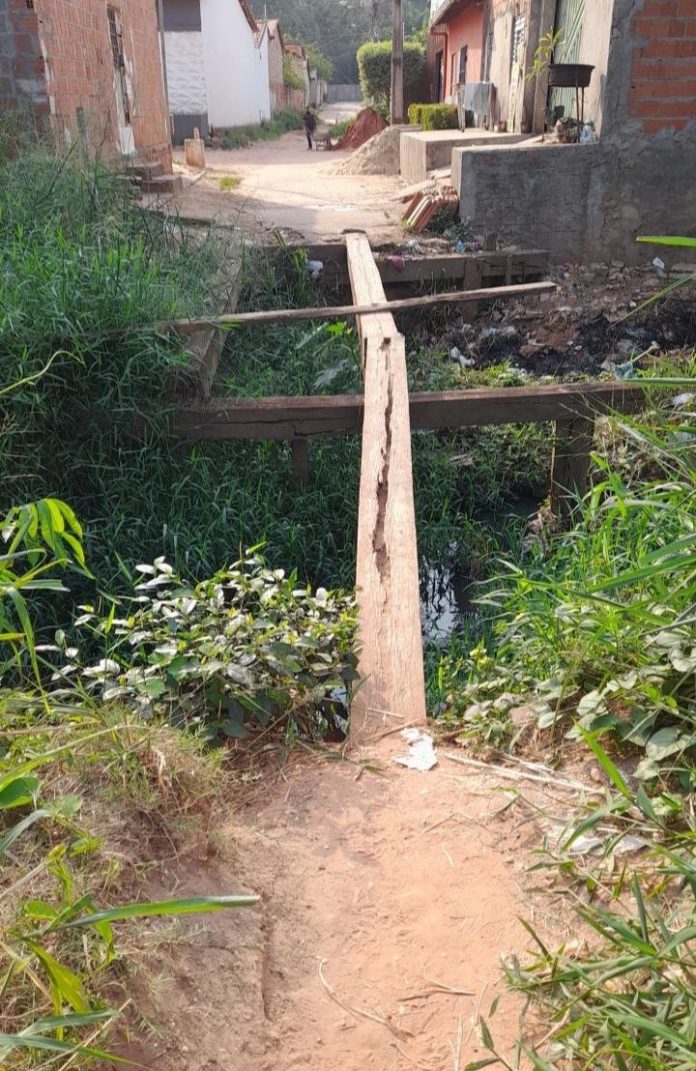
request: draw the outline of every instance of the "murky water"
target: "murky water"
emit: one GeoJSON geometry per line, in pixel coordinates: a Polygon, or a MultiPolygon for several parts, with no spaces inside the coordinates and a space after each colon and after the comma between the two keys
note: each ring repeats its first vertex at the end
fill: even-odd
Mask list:
{"type": "MultiPolygon", "coordinates": [[[[480,612],[475,600],[481,591],[480,576],[473,578],[460,566],[452,564],[461,560],[460,548],[453,546],[451,550],[451,562],[444,565],[427,564],[421,567],[420,597],[421,601],[421,625],[424,642],[445,646],[449,643],[451,637],[465,625],[473,623],[480,612]]],[[[508,504],[507,512],[527,522],[539,509],[539,502],[532,496],[521,496],[508,504]]],[[[494,517],[483,515],[481,521],[494,527],[494,517]]],[[[506,557],[505,551],[501,549],[501,556],[506,557]]]]}
{"type": "Polygon", "coordinates": [[[421,584],[421,623],[424,642],[447,645],[451,637],[462,625],[467,618],[475,618],[478,612],[477,606],[471,601],[475,593],[475,585],[471,578],[455,571],[450,565],[443,568],[428,567],[425,579],[421,584]]]}

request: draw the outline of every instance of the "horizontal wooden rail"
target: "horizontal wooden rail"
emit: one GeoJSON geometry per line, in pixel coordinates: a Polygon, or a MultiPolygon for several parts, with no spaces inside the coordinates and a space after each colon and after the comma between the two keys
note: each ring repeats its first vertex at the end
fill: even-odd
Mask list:
{"type": "Polygon", "coordinates": [[[395,312],[443,305],[476,303],[485,300],[502,300],[518,297],[536,297],[554,293],[558,289],[554,282],[544,281],[540,282],[430,294],[373,303],[258,311],[193,319],[179,319],[147,325],[129,325],[103,333],[109,336],[114,336],[148,330],[163,333],[172,330],[184,334],[212,327],[227,327],[312,320],[331,320],[349,317],[395,312]]]}
{"type": "MultiPolygon", "coordinates": [[[[592,416],[607,410],[631,412],[641,408],[643,391],[622,381],[512,388],[480,388],[464,391],[411,393],[409,397],[410,421],[412,430],[510,423],[547,422],[592,416]]],[[[175,434],[189,440],[294,439],[312,436],[353,434],[361,432],[364,406],[362,394],[348,395],[215,399],[206,404],[177,410],[174,415],[173,428],[175,434]]]]}
{"type": "MultiPolygon", "coordinates": [[[[538,249],[470,252],[461,254],[449,253],[414,253],[407,248],[402,252],[376,249],[373,255],[384,285],[415,284],[468,279],[471,274],[484,282],[488,279],[500,279],[508,283],[523,281],[546,274],[549,262],[549,251],[538,249]]],[[[299,252],[306,251],[308,260],[321,262],[323,266],[320,278],[329,282],[348,283],[347,257],[345,244],[341,242],[308,244],[295,244],[278,248],[278,256],[284,251],[299,252]]]]}

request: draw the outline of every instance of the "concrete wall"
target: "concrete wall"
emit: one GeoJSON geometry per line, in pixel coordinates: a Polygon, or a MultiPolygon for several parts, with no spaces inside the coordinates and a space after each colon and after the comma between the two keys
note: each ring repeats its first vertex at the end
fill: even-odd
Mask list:
{"type": "Polygon", "coordinates": [[[498,134],[472,129],[465,131],[452,130],[432,131],[412,130],[403,132],[400,139],[400,173],[402,178],[409,183],[417,183],[425,180],[429,171],[451,166],[453,148],[466,146],[489,145],[494,142],[498,145],[513,144],[522,140],[527,136],[519,134],[498,134]]]}
{"type": "MultiPolygon", "coordinates": [[[[634,242],[638,233],[696,234],[694,179],[696,175],[696,8],[693,0],[614,0],[607,50],[606,72],[600,79],[601,136],[597,145],[525,145],[493,149],[455,149],[453,153],[453,183],[460,192],[460,213],[482,231],[496,231],[504,241],[546,247],[556,259],[594,260],[618,257],[628,262],[645,261],[646,251],[634,242]]],[[[595,26],[597,52],[605,39],[595,26]]]]}
{"type": "Polygon", "coordinates": [[[259,122],[270,117],[270,93],[268,69],[268,38],[264,33],[260,48],[255,42],[254,35],[240,3],[235,0],[201,0],[201,20],[205,65],[209,122],[212,127],[225,128],[259,122]]]}
{"type": "Polygon", "coordinates": [[[94,148],[160,161],[171,169],[170,129],[165,102],[156,6],[137,0],[119,0],[117,7],[125,63],[124,82],[127,97],[126,108],[121,95],[120,78],[114,70],[106,0],[34,0],[30,8],[25,0],[5,0],[4,7],[4,31],[0,45],[0,97],[4,106],[26,103],[49,120],[58,142],[71,143],[79,137],[94,148]]]}

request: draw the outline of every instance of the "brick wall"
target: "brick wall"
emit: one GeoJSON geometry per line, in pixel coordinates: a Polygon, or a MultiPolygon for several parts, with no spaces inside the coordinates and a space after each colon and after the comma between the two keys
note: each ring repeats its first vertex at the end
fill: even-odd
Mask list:
{"type": "Polygon", "coordinates": [[[5,0],[10,6],[13,33],[15,78],[9,94],[17,101],[31,99],[34,105],[49,111],[56,136],[61,143],[81,137],[106,152],[122,151],[149,160],[158,160],[171,170],[169,121],[164,99],[157,18],[156,0],[115,0],[113,6],[121,32],[122,49],[125,61],[125,87],[127,122],[119,122],[117,96],[121,85],[114,67],[106,0],[5,0]],[[35,83],[21,80],[20,73],[30,71],[35,83]]]}
{"type": "Polygon", "coordinates": [[[25,0],[0,0],[0,114],[18,104],[25,105],[41,124],[48,116],[49,104],[44,77],[44,65],[41,53],[38,19],[32,3],[25,0]]]}
{"type": "Polygon", "coordinates": [[[691,121],[696,121],[696,0],[644,0],[642,8],[635,16],[632,27],[635,42],[632,63],[629,96],[629,115],[641,121],[645,133],[653,134],[663,130],[681,130],[691,121]]]}

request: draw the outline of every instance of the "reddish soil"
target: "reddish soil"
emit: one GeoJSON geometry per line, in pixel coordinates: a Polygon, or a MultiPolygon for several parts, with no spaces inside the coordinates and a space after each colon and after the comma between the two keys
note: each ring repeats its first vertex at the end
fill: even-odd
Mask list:
{"type": "Polygon", "coordinates": [[[354,150],[358,148],[371,138],[386,128],[387,124],[383,117],[374,109],[370,107],[361,110],[356,117],[352,124],[338,143],[338,149],[354,150]]]}
{"type": "MultiPolygon", "coordinates": [[[[470,771],[441,758],[438,766],[425,774],[394,766],[390,755],[406,748],[392,736],[354,761],[294,753],[280,778],[264,779],[252,800],[220,830],[220,857],[214,869],[189,865],[185,879],[166,892],[181,894],[256,892],[262,897],[259,909],[217,913],[186,924],[186,933],[162,942],[161,978],[142,1009],[163,1035],[127,1054],[157,1071],[324,1071],[386,1071],[456,1071],[486,1055],[475,1028],[483,1014],[502,1053],[511,1054],[517,1036],[520,1001],[504,991],[497,1013],[489,1019],[490,1005],[500,988],[500,957],[513,950],[522,955],[530,942],[517,917],[530,917],[526,849],[539,843],[539,831],[509,810],[497,818],[508,798],[496,791],[495,773],[470,771]]],[[[536,901],[535,926],[548,937],[548,927],[536,901]]]]}

